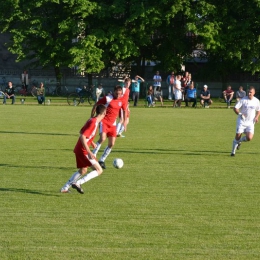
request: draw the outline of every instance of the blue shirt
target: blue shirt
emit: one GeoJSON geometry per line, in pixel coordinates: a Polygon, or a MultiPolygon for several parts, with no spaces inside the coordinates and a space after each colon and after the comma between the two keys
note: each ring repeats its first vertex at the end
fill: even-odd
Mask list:
{"type": "Polygon", "coordinates": [[[140,83],[143,82],[139,79],[138,78],[137,82],[133,82],[132,85],[132,91],[135,92],[140,92],[140,83]]]}
{"type": "Polygon", "coordinates": [[[194,88],[192,89],[188,88],[187,91],[187,97],[190,98],[196,98],[196,89],[194,88]]]}

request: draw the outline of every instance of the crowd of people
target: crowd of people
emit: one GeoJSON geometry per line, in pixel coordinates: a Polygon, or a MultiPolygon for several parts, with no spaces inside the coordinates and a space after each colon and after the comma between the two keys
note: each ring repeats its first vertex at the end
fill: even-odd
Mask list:
{"type": "MultiPolygon", "coordinates": [[[[168,100],[173,100],[173,107],[181,107],[183,101],[187,108],[191,102],[193,107],[197,107],[197,98],[201,106],[208,109],[213,102],[212,100],[210,91],[207,85],[204,85],[201,91],[198,93],[193,80],[192,79],[192,74],[186,71],[183,75],[179,74],[175,75],[173,71],[168,75],[166,79],[166,83],[168,88],[168,100]]],[[[156,101],[160,101],[161,106],[163,106],[163,96],[161,84],[162,78],[159,73],[159,71],[157,71],[153,78],[153,85],[150,85],[147,90],[146,97],[148,107],[154,107],[156,102],[156,101]]],[[[243,86],[240,86],[236,93],[229,84],[226,89],[222,92],[223,100],[227,104],[227,108],[231,108],[231,103],[235,101],[238,102],[242,98],[246,96],[246,92],[244,91],[243,86]]]]}

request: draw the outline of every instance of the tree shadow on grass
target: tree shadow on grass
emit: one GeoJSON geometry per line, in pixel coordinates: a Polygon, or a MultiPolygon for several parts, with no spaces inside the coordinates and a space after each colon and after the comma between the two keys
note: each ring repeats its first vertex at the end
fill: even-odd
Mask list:
{"type": "Polygon", "coordinates": [[[58,197],[59,195],[45,193],[35,190],[26,189],[20,188],[0,188],[0,192],[12,192],[23,193],[27,193],[36,195],[51,196],[58,197]]]}

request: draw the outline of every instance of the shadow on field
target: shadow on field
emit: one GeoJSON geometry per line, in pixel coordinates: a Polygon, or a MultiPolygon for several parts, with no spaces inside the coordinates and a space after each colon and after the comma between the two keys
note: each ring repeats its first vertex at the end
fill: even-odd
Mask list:
{"type": "Polygon", "coordinates": [[[12,188],[0,188],[0,192],[2,191],[7,192],[5,191],[15,192],[26,193],[38,195],[51,196],[59,197],[58,196],[58,195],[43,193],[38,191],[26,189],[24,189],[18,188],[20,189],[12,188]]]}
{"type": "Polygon", "coordinates": [[[116,150],[117,153],[123,153],[144,154],[151,154],[155,155],[164,154],[174,154],[191,155],[196,155],[215,154],[230,154],[229,151],[223,151],[201,150],[193,150],[171,149],[173,150],[165,149],[148,149],[144,150],[116,150]]]}
{"type": "MultiPolygon", "coordinates": [[[[0,167],[4,167],[17,168],[21,168],[34,169],[39,167],[39,165],[30,165],[24,166],[26,165],[21,165],[5,164],[0,164],[0,167]]],[[[69,169],[74,170],[75,167],[71,166],[71,167],[53,166],[48,166],[40,165],[40,168],[43,169],[47,169],[51,170],[54,169],[63,170],[67,170],[69,169]]]]}
{"type": "Polygon", "coordinates": [[[29,132],[13,131],[0,131],[0,133],[15,134],[21,134],[36,135],[50,135],[65,136],[78,136],[78,134],[74,134],[58,133],[47,133],[33,132],[29,132]]]}

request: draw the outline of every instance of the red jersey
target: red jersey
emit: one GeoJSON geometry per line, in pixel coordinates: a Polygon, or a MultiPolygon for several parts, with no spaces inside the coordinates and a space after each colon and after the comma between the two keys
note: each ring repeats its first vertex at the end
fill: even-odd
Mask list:
{"type": "Polygon", "coordinates": [[[130,89],[129,88],[125,88],[124,86],[123,91],[123,97],[126,101],[127,102],[128,102],[130,91],[130,89]]]}
{"type": "Polygon", "coordinates": [[[101,121],[109,125],[116,125],[116,120],[118,116],[120,108],[121,109],[125,110],[127,109],[127,105],[128,97],[126,102],[126,96],[128,95],[125,95],[119,98],[115,99],[114,99],[112,95],[109,95],[104,97],[97,102],[98,106],[99,104],[103,104],[107,107],[106,114],[103,120],[101,121]]]}
{"type": "MultiPolygon", "coordinates": [[[[84,136],[87,140],[87,144],[90,145],[92,142],[96,134],[97,129],[98,127],[98,123],[96,118],[94,117],[95,118],[90,118],[85,124],[80,131],[80,134],[84,136]]],[[[80,139],[78,139],[78,141],[74,149],[74,153],[82,153],[85,155],[87,155],[87,152],[85,148],[84,148],[80,139]]]]}
{"type": "Polygon", "coordinates": [[[223,91],[227,94],[225,95],[229,95],[227,96],[231,95],[234,91],[232,89],[227,89],[223,91]]]}

